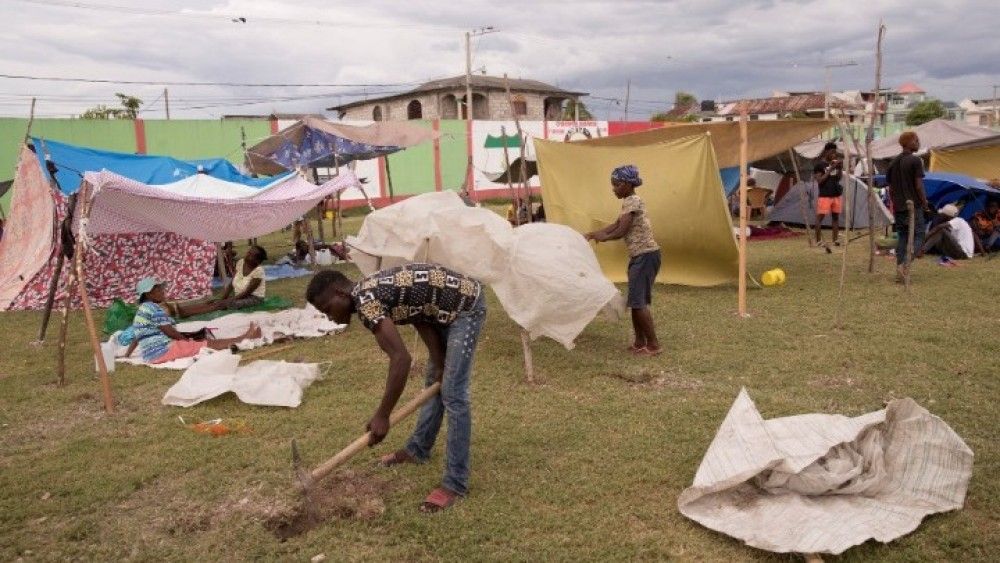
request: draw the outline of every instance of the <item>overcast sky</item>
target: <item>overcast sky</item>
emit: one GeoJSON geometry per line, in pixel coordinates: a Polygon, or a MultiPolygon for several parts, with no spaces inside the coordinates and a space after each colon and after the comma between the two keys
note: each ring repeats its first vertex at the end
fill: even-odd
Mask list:
{"type": "MultiPolygon", "coordinates": [[[[494,75],[529,78],[593,94],[587,104],[598,118],[622,119],[627,81],[632,80],[629,119],[641,119],[668,107],[676,90],[690,91],[702,100],[769,96],[773,90],[823,90],[825,65],[854,61],[858,65],[831,69],[833,90],[873,88],[876,25],[881,16],[886,25],[883,85],[894,86],[911,80],[941,99],[989,98],[1000,81],[1000,13],[996,0],[869,0],[523,1],[466,1],[190,0],[0,0],[0,15],[8,31],[0,36],[0,74],[131,81],[324,84],[318,87],[168,86],[172,117],[207,118],[230,114],[313,111],[370,94],[404,91],[421,82],[464,73],[463,31],[489,25],[499,32],[473,39],[474,66],[494,75]]],[[[70,116],[99,103],[112,103],[116,90],[138,96],[148,104],[144,118],[163,118],[162,85],[116,85],[0,78],[0,116],[27,116],[30,95],[39,96],[37,116],[70,116]]]]}

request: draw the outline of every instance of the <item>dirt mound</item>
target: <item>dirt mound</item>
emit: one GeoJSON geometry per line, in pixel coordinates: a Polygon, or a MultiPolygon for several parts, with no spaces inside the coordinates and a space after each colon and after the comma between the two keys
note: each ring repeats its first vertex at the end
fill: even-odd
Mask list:
{"type": "Polygon", "coordinates": [[[290,510],[279,513],[267,519],[264,526],[282,541],[301,535],[321,525],[329,519],[355,519],[368,521],[376,519],[385,513],[384,495],[389,491],[388,482],[377,476],[362,474],[352,471],[343,471],[315,484],[308,496],[290,510]]]}

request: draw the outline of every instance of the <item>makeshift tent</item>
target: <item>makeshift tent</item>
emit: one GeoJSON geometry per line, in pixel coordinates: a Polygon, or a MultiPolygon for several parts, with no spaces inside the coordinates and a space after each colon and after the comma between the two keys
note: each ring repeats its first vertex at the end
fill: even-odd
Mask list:
{"type": "MultiPolygon", "coordinates": [[[[795,225],[806,225],[815,226],[816,206],[818,195],[816,183],[811,181],[795,183],[788,191],[774,206],[768,215],[769,221],[795,225]],[[803,218],[803,212],[808,215],[803,218]]],[[[845,190],[844,203],[853,202],[850,225],[847,224],[847,209],[841,214],[839,221],[841,226],[848,229],[863,229],[869,227],[869,201],[867,184],[850,175],[850,188],[845,190]]],[[[882,202],[880,198],[876,197],[875,227],[882,227],[893,224],[892,215],[882,202]]],[[[832,226],[832,220],[829,214],[825,216],[822,226],[832,226]]]]}
{"type": "Polygon", "coordinates": [[[252,173],[272,175],[305,167],[335,167],[357,160],[369,159],[390,154],[412,146],[439,138],[441,134],[431,129],[400,122],[378,122],[362,127],[330,122],[322,118],[308,116],[246,150],[247,166],[252,173]]]}
{"type": "MultiPolygon", "coordinates": [[[[166,184],[201,175],[205,175],[232,183],[253,187],[262,187],[272,184],[281,178],[257,178],[244,175],[229,161],[222,159],[208,159],[184,161],[165,156],[139,155],[86,148],[35,137],[32,142],[46,178],[50,177],[43,161],[48,157],[56,164],[58,171],[55,176],[61,191],[67,195],[75,193],[80,185],[83,173],[107,170],[143,183],[154,185],[166,184]]],[[[283,170],[278,174],[287,172],[283,170]]]]}
{"type": "MultiPolygon", "coordinates": [[[[738,121],[668,124],[662,127],[641,132],[577,141],[572,144],[611,147],[636,147],[665,142],[700,134],[709,133],[720,169],[739,165],[740,134],[738,121]]],[[[753,162],[786,152],[790,148],[803,141],[815,137],[832,126],[834,121],[817,119],[790,119],[767,121],[749,121],[748,126],[748,161],[753,162]]]]}
{"type": "Polygon", "coordinates": [[[930,171],[935,172],[944,172],[961,174],[985,180],[1000,179],[1000,135],[994,136],[931,150],[930,171]]]}
{"type": "MultiPolygon", "coordinates": [[[[987,199],[1000,199],[1000,191],[977,179],[959,174],[934,172],[926,174],[923,181],[926,194],[929,202],[933,208],[938,209],[952,202],[960,206],[960,216],[968,221],[973,214],[984,209],[987,199]]],[[[886,181],[885,176],[876,176],[876,185],[885,185],[886,181]]]]}
{"type": "MultiPolygon", "coordinates": [[[[997,132],[991,129],[969,125],[961,122],[936,119],[911,129],[919,136],[921,148],[919,154],[923,154],[930,150],[957,144],[996,136],[997,132]]],[[[902,132],[893,136],[873,141],[871,146],[872,158],[878,160],[892,158],[902,151],[898,141],[902,132]]]]}
{"type": "MultiPolygon", "coordinates": [[[[565,143],[535,140],[535,148],[538,155],[543,197],[548,222],[566,225],[581,233],[591,231],[614,222],[620,214],[621,204],[612,193],[609,181],[611,170],[625,162],[638,165],[644,184],[638,189],[664,257],[657,282],[697,286],[708,286],[736,281],[738,270],[738,251],[715,157],[709,135],[701,134],[670,142],[635,146],[599,146],[577,142],[565,143]]],[[[621,240],[596,245],[596,254],[606,276],[614,282],[626,282],[627,252],[621,240]]]]}
{"type": "Polygon", "coordinates": [[[535,223],[513,228],[501,217],[489,210],[468,207],[455,192],[447,191],[419,195],[376,211],[367,216],[357,236],[347,238],[356,265],[366,275],[386,267],[416,261],[435,262],[490,284],[506,313],[533,337],[548,336],[570,349],[578,335],[603,308],[619,314],[623,311],[624,301],[615,286],[606,280],[589,245],[579,234],[564,226],[548,223],[535,223]]]}

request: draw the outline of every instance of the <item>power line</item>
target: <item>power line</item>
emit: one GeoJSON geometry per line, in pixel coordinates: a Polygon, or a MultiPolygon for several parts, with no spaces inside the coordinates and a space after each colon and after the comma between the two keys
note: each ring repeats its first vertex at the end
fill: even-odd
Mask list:
{"type": "Polygon", "coordinates": [[[373,87],[395,87],[419,84],[419,82],[389,83],[252,83],[218,82],[170,81],[153,81],[98,79],[77,78],[69,77],[34,76],[26,75],[0,74],[0,78],[40,81],[115,84],[166,86],[216,86],[239,87],[373,87]]]}

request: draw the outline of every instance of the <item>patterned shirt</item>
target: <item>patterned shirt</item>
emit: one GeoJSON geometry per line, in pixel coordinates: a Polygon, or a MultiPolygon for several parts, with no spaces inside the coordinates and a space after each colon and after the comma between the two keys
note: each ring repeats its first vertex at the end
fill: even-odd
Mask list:
{"type": "Polygon", "coordinates": [[[139,305],[131,329],[134,333],[134,337],[138,342],[138,348],[142,356],[143,361],[148,362],[155,360],[167,352],[171,342],[170,338],[163,333],[160,327],[166,325],[172,325],[176,323],[159,304],[150,301],[146,301],[139,305]]]}
{"type": "Polygon", "coordinates": [[[359,317],[365,327],[374,332],[380,321],[388,317],[396,324],[410,324],[416,322],[424,322],[445,326],[450,325],[461,312],[471,310],[482,290],[480,282],[438,265],[423,263],[413,263],[381,271],[363,279],[356,284],[351,293],[359,317]]]}
{"type": "Polygon", "coordinates": [[[634,257],[652,251],[659,250],[659,246],[654,239],[652,227],[645,210],[645,204],[638,195],[634,194],[622,199],[622,214],[632,213],[632,223],[624,238],[630,257],[634,257]]]}

